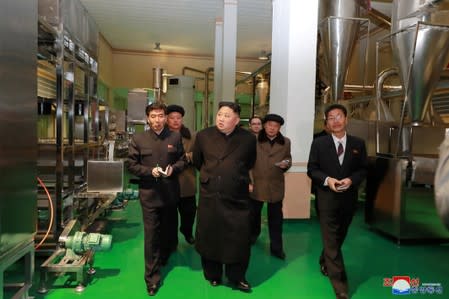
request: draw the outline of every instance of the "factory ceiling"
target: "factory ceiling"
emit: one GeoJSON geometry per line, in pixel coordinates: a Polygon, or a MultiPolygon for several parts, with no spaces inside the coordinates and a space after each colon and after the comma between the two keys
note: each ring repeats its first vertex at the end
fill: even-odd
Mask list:
{"type": "MultiPolygon", "coordinates": [[[[215,20],[223,16],[223,0],[125,0],[80,0],[96,22],[102,35],[115,50],[126,50],[148,52],[154,51],[158,42],[161,50],[156,50],[164,53],[203,56],[213,56],[214,50],[215,20]]],[[[243,58],[257,58],[263,51],[271,53],[272,0],[238,0],[237,35],[237,56],[243,58]]],[[[391,9],[391,0],[371,1],[371,6],[377,10],[387,15],[391,9]]]]}

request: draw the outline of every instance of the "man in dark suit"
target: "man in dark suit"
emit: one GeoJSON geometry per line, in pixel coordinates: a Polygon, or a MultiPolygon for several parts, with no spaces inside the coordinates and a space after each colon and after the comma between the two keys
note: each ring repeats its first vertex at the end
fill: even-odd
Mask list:
{"type": "Polygon", "coordinates": [[[308,175],[316,185],[320,215],[319,219],[322,233],[323,249],[320,259],[320,269],[323,274],[329,277],[334,289],[337,298],[348,298],[348,283],[341,248],[356,209],[358,197],[358,188],[366,176],[367,159],[364,141],[354,136],[346,134],[347,116],[347,110],[342,104],[332,104],[325,111],[326,123],[331,134],[314,139],[312,143],[308,163],[308,175]]]}
{"type": "MultiPolygon", "coordinates": [[[[314,202],[314,206],[317,217],[319,217],[318,200],[316,189],[317,188],[312,181],[311,189],[311,193],[314,194],[315,198],[314,202]]],[[[323,129],[319,132],[314,134],[313,137],[313,139],[320,138],[318,137],[326,136],[329,134],[327,126],[326,120],[324,120],[324,125],[323,129]]]]}
{"type": "Polygon", "coordinates": [[[171,252],[175,250],[177,243],[177,201],[179,197],[179,186],[177,175],[185,168],[184,151],[180,133],[170,131],[165,125],[167,116],[166,105],[159,103],[154,103],[146,107],[146,112],[150,129],[144,132],[135,134],[130,142],[127,163],[130,172],[139,177],[139,196],[142,209],[144,229],[145,280],[149,296],[155,295],[160,285],[161,276],[160,267],[166,263],[171,252]]]}
{"type": "Polygon", "coordinates": [[[250,234],[249,171],[254,165],[256,158],[256,137],[245,129],[239,127],[240,117],[240,106],[232,102],[220,102],[216,118],[216,126],[207,128],[197,133],[196,139],[193,150],[193,163],[200,172],[200,194],[197,215],[197,222],[195,247],[200,255],[205,278],[214,287],[221,283],[223,269],[225,265],[225,274],[234,287],[245,292],[251,291],[251,287],[245,276],[250,256],[250,234]]]}

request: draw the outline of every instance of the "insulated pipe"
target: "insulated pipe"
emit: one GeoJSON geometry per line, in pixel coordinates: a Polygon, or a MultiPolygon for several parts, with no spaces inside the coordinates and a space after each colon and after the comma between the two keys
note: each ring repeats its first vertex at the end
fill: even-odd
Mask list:
{"type": "MultiPolygon", "coordinates": [[[[381,121],[380,116],[381,111],[380,107],[382,103],[382,88],[384,83],[386,79],[394,75],[398,75],[398,70],[395,68],[389,68],[384,70],[378,75],[376,85],[376,92],[377,114],[377,121],[381,121]]],[[[380,136],[379,127],[377,123],[376,126],[376,152],[379,153],[380,151],[380,136]]]]}
{"type": "Polygon", "coordinates": [[[185,66],[187,67],[183,67],[182,71],[182,75],[185,75],[185,72],[188,70],[195,72],[201,73],[201,74],[205,75],[205,72],[201,70],[189,67],[185,66]]]}
{"type": "Polygon", "coordinates": [[[398,75],[399,74],[397,69],[395,68],[389,68],[384,70],[380,73],[379,74],[377,78],[376,89],[376,93],[377,113],[377,120],[380,121],[381,119],[380,115],[381,113],[380,109],[382,98],[382,90],[384,82],[390,77],[394,75],[398,75]]]}

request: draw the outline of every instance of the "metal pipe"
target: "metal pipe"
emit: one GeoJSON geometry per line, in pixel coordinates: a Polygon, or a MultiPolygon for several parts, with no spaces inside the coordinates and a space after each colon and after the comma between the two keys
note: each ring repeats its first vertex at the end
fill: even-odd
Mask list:
{"type": "Polygon", "coordinates": [[[373,8],[372,7],[369,11],[368,9],[368,16],[373,18],[375,20],[379,21],[380,24],[377,24],[383,27],[386,27],[386,29],[390,30],[391,26],[391,18],[379,11],[373,8]],[[382,26],[383,25],[385,26],[382,26]]]}
{"type": "Polygon", "coordinates": [[[380,107],[382,99],[382,94],[383,84],[386,80],[388,78],[394,75],[398,75],[399,73],[397,69],[395,68],[389,68],[384,70],[377,76],[376,89],[376,93],[377,113],[377,120],[379,121],[381,120],[380,115],[380,107]]]}
{"type": "Polygon", "coordinates": [[[382,98],[382,90],[383,84],[387,78],[388,78],[394,75],[398,75],[399,74],[397,69],[395,68],[389,68],[384,70],[377,76],[376,85],[376,96],[377,110],[377,114],[376,133],[376,152],[379,153],[380,151],[380,135],[378,122],[382,119],[380,117],[381,109],[380,109],[382,98]]]}
{"type": "Polygon", "coordinates": [[[182,75],[185,75],[185,72],[188,70],[200,73],[204,75],[205,75],[205,72],[198,69],[193,68],[185,66],[186,67],[183,67],[182,71],[182,75]]]}
{"type": "MultiPolygon", "coordinates": [[[[204,111],[204,115],[205,113],[204,119],[204,123],[205,127],[208,127],[209,125],[209,77],[210,73],[214,71],[214,67],[210,67],[206,70],[205,75],[205,95],[204,106],[205,104],[204,111]]],[[[214,101],[217,101],[217,95],[214,95],[214,101]]]]}
{"type": "Polygon", "coordinates": [[[271,61],[269,61],[260,67],[255,71],[244,78],[236,82],[236,86],[237,85],[244,83],[251,78],[257,76],[257,74],[258,74],[265,70],[271,66],[271,61]]]}
{"type": "MultiPolygon", "coordinates": [[[[376,88],[375,87],[374,85],[363,85],[349,84],[345,84],[344,86],[344,90],[347,91],[370,91],[376,88]]],[[[384,89],[397,90],[401,90],[403,86],[399,85],[384,85],[383,87],[384,89]]]]}

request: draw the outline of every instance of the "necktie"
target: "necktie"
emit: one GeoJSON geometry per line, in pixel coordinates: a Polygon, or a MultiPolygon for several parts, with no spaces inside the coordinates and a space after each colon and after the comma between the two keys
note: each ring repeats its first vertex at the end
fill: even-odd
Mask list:
{"type": "Polygon", "coordinates": [[[343,146],[341,142],[339,142],[338,148],[337,150],[337,154],[339,158],[341,154],[342,155],[344,151],[343,146]]]}

